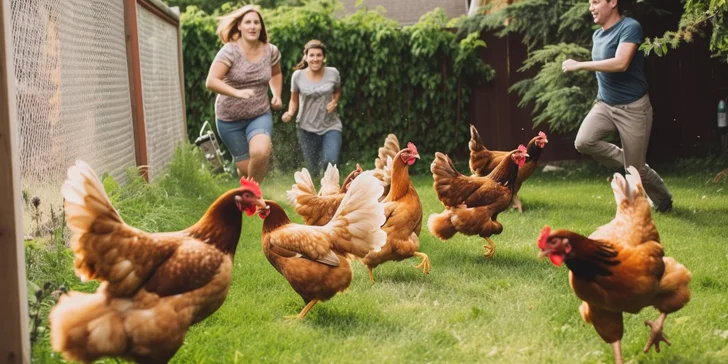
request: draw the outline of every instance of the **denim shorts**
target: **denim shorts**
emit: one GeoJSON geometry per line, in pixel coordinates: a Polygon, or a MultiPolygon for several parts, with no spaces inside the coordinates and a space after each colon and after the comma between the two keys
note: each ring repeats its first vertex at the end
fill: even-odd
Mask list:
{"type": "Polygon", "coordinates": [[[252,119],[231,121],[225,121],[220,119],[216,119],[216,124],[218,132],[224,144],[231,153],[235,161],[238,162],[250,159],[249,152],[249,141],[255,136],[259,134],[265,134],[270,137],[272,135],[273,123],[271,111],[269,110],[263,114],[252,119]]]}

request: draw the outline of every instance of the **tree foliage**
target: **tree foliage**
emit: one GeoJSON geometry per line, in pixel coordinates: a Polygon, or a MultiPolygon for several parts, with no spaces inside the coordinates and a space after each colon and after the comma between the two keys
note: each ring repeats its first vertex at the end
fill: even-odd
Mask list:
{"type": "MultiPolygon", "coordinates": [[[[340,70],[342,81],[342,92],[338,112],[344,126],[343,133],[342,161],[372,162],[379,147],[388,133],[396,133],[401,142],[413,141],[422,150],[451,151],[467,142],[467,105],[470,98],[470,86],[493,78],[493,70],[477,57],[477,50],[485,46],[478,33],[459,37],[446,27],[448,19],[442,10],[438,9],[424,15],[417,24],[403,28],[377,11],[360,10],[343,18],[336,18],[333,13],[342,6],[335,0],[314,0],[297,7],[285,6],[262,11],[271,40],[282,52],[281,68],[284,75],[283,99],[285,108],[290,95],[290,78],[293,66],[301,60],[303,46],[309,39],[319,39],[327,45],[327,64],[340,70]]],[[[203,86],[211,62],[220,46],[214,35],[216,20],[198,8],[190,7],[182,17],[188,124],[191,139],[195,136],[204,120],[214,120],[214,95],[203,86]]],[[[274,162],[279,169],[297,168],[301,163],[295,123],[281,123],[279,113],[274,113],[274,162]]],[[[419,163],[423,169],[426,163],[419,163]]]]}
{"type": "Polygon", "coordinates": [[[710,33],[710,50],[714,57],[718,57],[724,62],[728,63],[728,0],[684,0],[684,12],[680,20],[677,30],[665,32],[661,37],[647,38],[640,48],[648,55],[653,52],[659,56],[667,55],[668,45],[673,49],[677,48],[683,42],[691,42],[695,35],[704,36],[710,33]]]}

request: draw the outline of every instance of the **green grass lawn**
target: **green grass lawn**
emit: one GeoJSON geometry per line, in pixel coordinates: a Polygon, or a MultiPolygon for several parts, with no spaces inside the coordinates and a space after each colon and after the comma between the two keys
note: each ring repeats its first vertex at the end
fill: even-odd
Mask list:
{"type": "MultiPolygon", "coordinates": [[[[583,323],[578,312],[579,301],[568,286],[566,266],[558,267],[537,259],[536,241],[543,226],[569,229],[587,235],[614,217],[615,204],[605,169],[572,167],[569,172],[550,174],[538,172],[524,184],[520,194],[525,213],[507,212],[500,215],[504,233],[492,237],[498,248],[492,261],[482,258],[483,239],[458,235],[446,242],[434,238],[425,227],[428,215],[443,210],[433,191],[431,175],[413,177],[424,207],[424,220],[420,249],[431,257],[432,271],[428,276],[413,267],[419,259],[387,263],[374,270],[376,283],[370,285],[364,266],[354,261],[354,279],[348,291],[314,307],[303,322],[286,320],[283,316],[296,314],[303,308],[303,301],[265,259],[260,244],[261,221],[257,216],[245,217],[243,234],[236,254],[234,277],[226,302],[213,316],[191,328],[173,363],[320,362],[471,362],[494,363],[611,363],[611,347],[602,341],[591,326],[583,323]]],[[[650,331],[642,321],[657,318],[658,312],[649,307],[637,315],[625,315],[624,358],[630,363],[728,363],[728,183],[708,182],[717,170],[687,173],[676,167],[662,175],[674,194],[675,207],[672,213],[653,215],[666,252],[692,270],[692,300],[684,309],[667,317],[665,333],[674,344],[659,353],[640,353],[650,331]]],[[[209,193],[198,187],[175,190],[175,183],[167,183],[167,199],[155,195],[150,204],[143,198],[119,198],[120,211],[128,223],[152,230],[174,230],[187,227],[202,214],[220,188],[209,193]]],[[[293,181],[292,175],[271,176],[263,185],[264,197],[282,202],[293,181]]],[[[34,347],[34,362],[54,362],[60,359],[49,348],[46,335],[34,347]]],[[[233,188],[234,182],[192,176],[199,185],[210,186],[219,183],[233,188]]],[[[289,214],[296,223],[302,221],[289,207],[289,214]]],[[[70,286],[91,289],[69,281],[70,286]]]]}

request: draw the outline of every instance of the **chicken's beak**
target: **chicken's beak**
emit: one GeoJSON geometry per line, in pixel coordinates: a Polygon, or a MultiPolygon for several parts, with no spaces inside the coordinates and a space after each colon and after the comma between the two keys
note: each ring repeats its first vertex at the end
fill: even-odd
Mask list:
{"type": "Polygon", "coordinates": [[[550,250],[546,249],[548,250],[543,250],[539,251],[538,255],[538,259],[542,259],[548,257],[550,253],[550,250]]]}
{"type": "Polygon", "coordinates": [[[255,206],[257,207],[257,212],[259,216],[263,219],[267,217],[270,212],[270,208],[267,204],[264,199],[259,199],[255,202],[255,206]]]}
{"type": "Polygon", "coordinates": [[[413,155],[414,158],[419,159],[420,159],[420,155],[417,153],[413,155]]]}

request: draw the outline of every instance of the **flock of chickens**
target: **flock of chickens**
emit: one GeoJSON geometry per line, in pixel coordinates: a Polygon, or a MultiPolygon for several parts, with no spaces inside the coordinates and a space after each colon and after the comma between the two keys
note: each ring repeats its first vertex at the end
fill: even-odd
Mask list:
{"type": "MultiPolygon", "coordinates": [[[[211,315],[224,303],[232,277],[233,259],[242,229],[242,212],[263,218],[262,247],[267,259],[307,304],[295,318],[303,319],[316,303],[327,300],[346,289],[352,281],[351,259],[355,258],[368,267],[369,279],[374,282],[373,270],[382,263],[416,257],[422,260],[416,267],[426,274],[431,270],[430,258],[419,250],[423,213],[419,197],[407,170],[421,157],[413,143],[401,149],[396,136],[390,134],[379,151],[374,170],[364,171],[357,165],[340,186],[337,167],[329,165],[318,192],[307,169],[295,173],[295,183],[286,197],[306,224],[293,224],[279,203],[264,199],[258,183],[242,178],[239,187],[220,196],[196,224],[180,232],[148,233],[126,225],[111,204],[95,172],[81,160],[68,169],[68,177],[62,188],[67,224],[74,233],[71,243],[75,256],[75,273],[83,280],[95,279],[102,282],[95,293],[70,292],[62,297],[50,313],[51,345],[67,359],[90,362],[105,356],[129,358],[140,363],[166,363],[177,352],[189,327],[211,315]]],[[[592,323],[599,335],[614,348],[615,362],[621,363],[622,312],[635,313],[650,305],[661,311],[656,322],[645,322],[653,328],[644,352],[654,345],[657,352],[662,341],[671,344],[661,331],[666,315],[682,308],[689,300],[690,271],[671,258],[665,257],[638,174],[631,167],[625,177],[615,173],[612,183],[618,215],[587,238],[571,231],[544,228],[538,241],[539,253],[556,265],[567,264],[571,287],[583,302],[579,310],[585,322],[592,323]]],[[[511,152],[489,151],[483,144],[476,129],[471,126],[470,155],[471,177],[459,173],[448,156],[437,152],[431,166],[437,197],[445,207],[443,212],[428,217],[428,230],[439,239],[449,239],[457,233],[482,236],[489,243],[484,246],[484,255],[491,258],[496,248],[490,237],[504,230],[496,217],[510,206],[522,210],[517,194],[524,181],[533,174],[542,150],[548,141],[544,132],[511,152]]]]}

